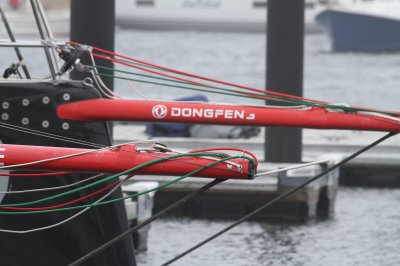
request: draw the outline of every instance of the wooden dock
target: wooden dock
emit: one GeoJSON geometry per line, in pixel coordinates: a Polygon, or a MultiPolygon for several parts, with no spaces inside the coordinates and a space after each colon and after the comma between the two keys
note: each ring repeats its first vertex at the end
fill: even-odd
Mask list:
{"type": "MultiPolygon", "coordinates": [[[[228,180],[218,185],[211,190],[198,196],[177,210],[172,214],[201,218],[233,219],[245,215],[268,201],[297,186],[319,173],[335,160],[329,163],[319,164],[272,175],[259,177],[253,180],[228,180]]],[[[315,217],[327,217],[333,213],[334,206],[338,185],[338,170],[325,176],[271,208],[260,213],[253,219],[273,219],[304,220],[315,217]]],[[[156,193],[154,200],[154,212],[163,209],[184,196],[208,183],[211,179],[189,177],[156,193]]],[[[146,182],[153,181],[163,184],[176,178],[164,176],[138,176],[133,179],[134,182],[146,182]]],[[[262,163],[259,167],[260,171],[269,171],[296,165],[294,164],[268,164],[262,163]]]]}

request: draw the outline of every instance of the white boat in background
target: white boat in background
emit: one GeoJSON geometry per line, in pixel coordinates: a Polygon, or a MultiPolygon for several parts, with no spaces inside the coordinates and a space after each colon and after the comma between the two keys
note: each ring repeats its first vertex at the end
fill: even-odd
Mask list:
{"type": "MultiPolygon", "coordinates": [[[[116,0],[116,22],[119,26],[139,29],[152,30],[190,30],[213,31],[252,32],[263,32],[266,30],[267,8],[267,0],[116,0]]],[[[305,16],[306,32],[321,32],[322,30],[320,26],[316,24],[314,19],[317,13],[321,10],[323,6],[315,0],[307,0],[305,16]]]]}
{"type": "MultiPolygon", "coordinates": [[[[4,11],[14,33],[18,37],[23,37],[38,36],[38,32],[36,24],[29,0],[1,0],[0,4],[4,11]]],[[[65,37],[69,35],[70,29],[70,17],[69,0],[42,0],[43,6],[47,15],[47,19],[52,26],[53,32],[56,37],[65,37]]],[[[0,34],[4,36],[5,30],[2,26],[0,29],[0,34]]]]}
{"type": "Polygon", "coordinates": [[[331,40],[333,50],[375,51],[400,51],[400,0],[339,0],[337,5],[327,8],[317,15],[316,19],[324,26],[331,40]]]}

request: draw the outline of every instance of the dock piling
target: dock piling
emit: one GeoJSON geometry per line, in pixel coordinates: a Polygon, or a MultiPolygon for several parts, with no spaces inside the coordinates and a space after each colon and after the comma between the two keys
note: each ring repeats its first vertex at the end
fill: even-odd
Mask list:
{"type": "MultiPolygon", "coordinates": [[[[305,0],[268,0],[267,39],[267,77],[266,86],[268,90],[276,91],[293,95],[302,96],[303,90],[303,73],[304,41],[304,16],[305,0]]],[[[264,151],[266,161],[273,162],[300,162],[302,159],[302,133],[301,129],[293,128],[278,128],[267,128],[265,136],[265,147],[264,151]]],[[[267,101],[269,105],[274,103],[267,101]]]]}
{"type": "MultiPolygon", "coordinates": [[[[71,12],[70,35],[70,40],[76,42],[84,44],[91,45],[107,50],[114,51],[115,29],[115,0],[71,0],[71,12]]],[[[97,59],[99,65],[110,68],[114,68],[112,62],[105,60],[97,59]]],[[[85,74],[75,71],[70,74],[73,79],[82,79],[86,77],[85,74]]],[[[113,78],[102,78],[109,89],[113,89],[113,78]]]]}

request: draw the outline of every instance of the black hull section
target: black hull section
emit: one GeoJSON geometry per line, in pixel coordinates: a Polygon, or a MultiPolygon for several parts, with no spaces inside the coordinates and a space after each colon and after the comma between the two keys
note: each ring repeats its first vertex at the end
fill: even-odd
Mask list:
{"type": "MultiPolygon", "coordinates": [[[[66,265],[79,258],[129,228],[124,205],[120,202],[115,204],[95,208],[73,220],[55,228],[38,232],[25,234],[0,233],[0,265],[14,266],[29,265],[36,266],[59,266],[66,265]]],[[[100,96],[91,88],[79,83],[65,83],[54,85],[47,83],[0,83],[0,107],[2,114],[6,113],[9,118],[0,122],[21,126],[98,144],[110,145],[110,136],[107,124],[103,123],[84,123],[69,121],[61,121],[56,117],[55,109],[58,104],[66,100],[73,101],[84,99],[96,98],[100,96]],[[28,118],[30,124],[26,125],[20,124],[23,118],[28,118]],[[28,106],[22,106],[22,99],[26,99],[30,102],[28,106]],[[49,97],[50,102],[45,105],[43,97],[49,97]],[[43,121],[48,121],[48,128],[43,128],[43,121]],[[9,108],[2,107],[3,102],[8,102],[9,108]],[[68,130],[63,123],[68,123],[68,130]]],[[[77,210],[53,213],[12,216],[0,215],[0,229],[25,230],[55,224],[73,215],[77,210]]],[[[93,266],[135,266],[132,239],[128,238],[82,264],[93,266]]],[[[85,176],[76,174],[59,177],[17,178],[10,178],[8,189],[14,191],[45,187],[66,185],[80,180],[85,176]]],[[[4,143],[34,145],[74,147],[89,147],[7,129],[1,127],[0,132],[0,138],[4,143]]],[[[34,193],[14,195],[7,195],[1,203],[25,202],[56,194],[54,192],[34,193]]],[[[99,189],[99,185],[96,188],[62,198],[62,203],[81,197],[99,189]]],[[[119,190],[114,193],[111,198],[121,197],[123,193],[119,190]]],[[[94,200],[87,200],[79,204],[88,204],[94,200]]],[[[107,187],[112,182],[101,185],[107,187]]]]}

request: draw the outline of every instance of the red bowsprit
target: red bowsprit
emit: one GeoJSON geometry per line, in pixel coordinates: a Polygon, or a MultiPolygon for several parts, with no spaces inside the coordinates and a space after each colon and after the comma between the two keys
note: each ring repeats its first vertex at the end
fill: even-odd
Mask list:
{"type": "MultiPolygon", "coordinates": [[[[172,154],[160,152],[138,151],[135,145],[124,145],[116,148],[96,150],[92,149],[68,148],[19,145],[0,144],[1,155],[3,155],[0,163],[6,167],[29,170],[63,171],[78,172],[104,172],[111,173],[122,172],[140,165],[164,158],[165,160],[142,168],[128,174],[155,175],[164,175],[175,176],[184,175],[215,162],[216,161],[205,155],[198,157],[188,155],[177,158],[168,159],[172,154]]],[[[221,162],[206,168],[195,174],[195,176],[202,177],[220,178],[229,179],[254,179],[255,167],[253,162],[243,158],[237,158],[225,162],[221,162]]]]}
{"type": "Polygon", "coordinates": [[[93,99],[60,105],[57,110],[58,117],[64,119],[83,121],[148,121],[159,122],[234,125],[271,126],[328,129],[338,129],[359,130],[400,132],[400,125],[398,121],[392,120],[389,116],[385,117],[375,115],[372,113],[348,113],[340,111],[333,111],[318,107],[304,109],[267,107],[259,106],[244,106],[186,102],[149,101],[131,100],[123,100],[93,99]]]}

